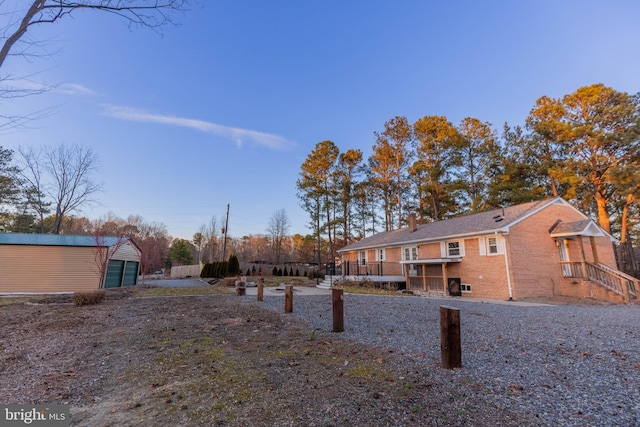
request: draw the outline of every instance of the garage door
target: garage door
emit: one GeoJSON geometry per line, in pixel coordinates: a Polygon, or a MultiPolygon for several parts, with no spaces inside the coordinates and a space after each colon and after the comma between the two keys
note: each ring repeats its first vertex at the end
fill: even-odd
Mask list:
{"type": "Polygon", "coordinates": [[[123,286],[135,286],[137,282],[138,273],[138,269],[139,263],[130,261],[126,263],[124,275],[123,286]]]}
{"type": "Polygon", "coordinates": [[[107,273],[105,281],[105,288],[112,288],[121,286],[124,267],[125,262],[118,260],[110,260],[108,266],[107,273]]]}

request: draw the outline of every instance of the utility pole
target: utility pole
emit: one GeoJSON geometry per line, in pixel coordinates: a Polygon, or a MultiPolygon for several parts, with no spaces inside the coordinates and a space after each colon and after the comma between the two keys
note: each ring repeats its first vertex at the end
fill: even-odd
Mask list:
{"type": "Polygon", "coordinates": [[[228,204],[227,207],[225,224],[224,231],[223,248],[221,261],[225,261],[226,257],[226,246],[227,242],[228,228],[229,212],[230,204],[228,204]]]}

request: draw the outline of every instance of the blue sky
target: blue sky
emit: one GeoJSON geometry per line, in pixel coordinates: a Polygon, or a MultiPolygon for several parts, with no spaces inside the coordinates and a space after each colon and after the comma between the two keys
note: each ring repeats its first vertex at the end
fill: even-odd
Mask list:
{"type": "Polygon", "coordinates": [[[59,87],[55,92],[0,104],[0,113],[30,112],[53,107],[52,112],[29,127],[0,134],[0,145],[9,148],[67,143],[88,145],[98,154],[105,191],[96,196],[100,203],[79,213],[94,219],[110,211],[123,218],[131,214],[166,224],[171,236],[189,238],[213,216],[221,219],[230,203],[230,235],[264,234],[270,217],[279,209],[285,209],[291,222],[290,233],[309,234],[307,214],[300,208],[295,187],[301,164],[317,143],[329,138],[343,151],[357,147],[369,156],[374,139],[373,132],[382,130],[385,121],[400,114],[412,122],[426,115],[444,115],[456,125],[467,116],[492,123],[498,131],[504,122],[521,126],[536,99],[544,95],[558,97],[597,82],[631,93],[640,92],[640,3],[636,1],[483,1],[430,2],[426,1],[206,1],[175,17],[180,26],[165,28],[162,35],[143,29],[129,30],[122,21],[106,14],[84,13],[29,32],[32,38],[46,40],[45,49],[52,57],[27,62],[12,58],[4,65],[14,75],[30,75],[33,81],[59,87]]]}

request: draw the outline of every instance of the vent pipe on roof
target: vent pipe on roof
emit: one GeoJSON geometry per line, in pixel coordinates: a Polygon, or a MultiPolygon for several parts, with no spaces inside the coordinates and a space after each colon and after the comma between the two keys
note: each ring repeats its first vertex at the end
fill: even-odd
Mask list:
{"type": "Polygon", "coordinates": [[[410,213],[409,216],[408,220],[409,224],[409,228],[411,232],[415,232],[417,229],[417,223],[416,214],[414,213],[410,213]]]}

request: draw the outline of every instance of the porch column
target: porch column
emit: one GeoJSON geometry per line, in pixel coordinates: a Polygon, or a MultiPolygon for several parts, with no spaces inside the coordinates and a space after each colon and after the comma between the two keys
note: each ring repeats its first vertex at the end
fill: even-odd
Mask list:
{"type": "Polygon", "coordinates": [[[578,243],[581,255],[582,272],[581,276],[583,279],[587,278],[586,259],[584,249],[583,238],[580,234],[577,238],[578,243]]]}
{"type": "Polygon", "coordinates": [[[448,286],[447,267],[447,263],[445,262],[442,263],[443,288],[445,292],[445,296],[448,292],[448,286]]]}
{"type": "Polygon", "coordinates": [[[591,243],[592,252],[594,260],[594,264],[599,264],[599,260],[598,256],[596,243],[595,238],[594,236],[590,236],[590,245],[591,243]]]}
{"type": "Polygon", "coordinates": [[[405,275],[406,281],[406,285],[407,283],[406,289],[409,290],[411,289],[411,282],[409,274],[409,264],[404,264],[405,275]]]}
{"type": "Polygon", "coordinates": [[[426,270],[426,264],[422,264],[421,267],[422,275],[423,291],[428,291],[427,283],[426,270]]]}

